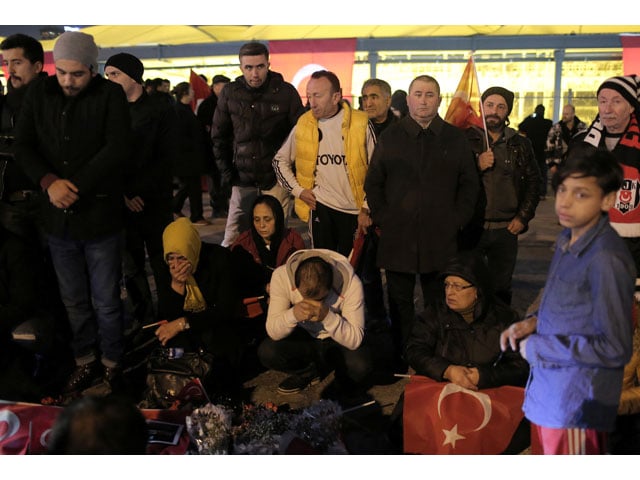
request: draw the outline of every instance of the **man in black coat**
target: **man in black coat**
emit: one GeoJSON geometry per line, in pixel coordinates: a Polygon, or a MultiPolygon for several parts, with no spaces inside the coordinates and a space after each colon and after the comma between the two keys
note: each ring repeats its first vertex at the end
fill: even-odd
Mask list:
{"type": "Polygon", "coordinates": [[[66,32],[59,37],[53,49],[56,75],[31,86],[25,98],[16,132],[16,160],[35,184],[45,191],[49,201],[43,204],[46,231],[62,299],[66,309],[73,335],[72,344],[76,366],[64,389],[65,393],[77,392],[87,387],[100,376],[99,361],[103,364],[105,380],[112,384],[119,377],[123,348],[123,318],[120,294],[122,233],[123,225],[123,164],[130,154],[131,123],[126,98],[122,88],[98,75],[98,49],[92,36],[79,32],[66,32]]]}
{"type": "Polygon", "coordinates": [[[381,135],[370,163],[365,183],[365,190],[373,222],[382,229],[378,251],[378,266],[386,271],[392,329],[397,357],[401,354],[415,317],[414,292],[417,273],[419,274],[425,303],[431,303],[437,296],[442,287],[436,278],[446,260],[457,252],[457,234],[472,217],[479,189],[479,182],[471,148],[462,131],[444,121],[437,113],[441,100],[439,83],[432,77],[423,75],[412,80],[407,98],[410,114],[388,127],[381,135]]]}
{"type": "Polygon", "coordinates": [[[176,136],[176,112],[168,105],[148,95],[143,87],[144,66],[138,58],[128,53],[122,52],[110,57],[105,64],[105,75],[107,79],[121,86],[127,97],[131,117],[133,142],[131,154],[124,167],[125,237],[125,249],[123,261],[124,276],[127,292],[133,311],[134,318],[143,324],[155,322],[151,291],[145,266],[147,255],[157,285],[159,272],[163,267],[162,231],[172,220],[172,161],[177,157],[176,136]]]}
{"type": "Polygon", "coordinates": [[[527,137],[531,142],[540,173],[541,180],[540,189],[540,194],[541,198],[545,198],[547,191],[547,182],[546,143],[548,134],[553,125],[552,120],[544,118],[545,108],[542,104],[536,106],[534,113],[521,122],[518,127],[519,132],[527,137]]]}
{"type": "Polygon", "coordinates": [[[7,84],[8,93],[0,98],[0,223],[11,231],[33,243],[35,248],[41,248],[43,243],[38,214],[41,193],[33,182],[27,177],[14,160],[14,148],[15,126],[18,120],[22,103],[29,85],[39,78],[48,76],[43,72],[44,58],[43,46],[37,40],[29,36],[19,33],[7,37],[0,44],[3,62],[7,66],[10,75],[7,84]]]}
{"type": "Polygon", "coordinates": [[[269,70],[269,53],[265,45],[257,42],[251,42],[242,46],[239,52],[240,65],[243,75],[227,85],[221,92],[214,115],[211,134],[215,159],[221,174],[222,186],[231,185],[231,195],[225,233],[222,246],[229,247],[240,233],[250,227],[252,203],[258,195],[269,194],[279,199],[288,218],[292,202],[289,193],[278,184],[272,165],[273,158],[304,110],[299,94],[293,85],[285,82],[281,74],[269,70]]]}

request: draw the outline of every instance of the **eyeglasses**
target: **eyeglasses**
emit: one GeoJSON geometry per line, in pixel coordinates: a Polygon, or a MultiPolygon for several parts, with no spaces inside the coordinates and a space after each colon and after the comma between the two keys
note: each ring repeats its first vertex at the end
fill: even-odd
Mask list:
{"type": "Polygon", "coordinates": [[[455,292],[459,292],[466,289],[473,287],[474,285],[470,284],[468,285],[460,285],[460,284],[444,282],[444,289],[451,288],[455,292]]]}

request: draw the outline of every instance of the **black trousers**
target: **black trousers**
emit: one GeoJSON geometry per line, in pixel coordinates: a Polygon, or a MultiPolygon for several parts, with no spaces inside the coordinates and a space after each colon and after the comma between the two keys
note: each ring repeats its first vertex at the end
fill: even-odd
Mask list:
{"type": "Polygon", "coordinates": [[[311,336],[302,327],[298,327],[287,337],[277,341],[267,338],[259,345],[258,355],[262,364],[267,368],[291,374],[298,374],[312,370],[316,370],[321,375],[327,374],[334,369],[336,380],[345,384],[365,386],[369,380],[373,368],[373,364],[370,351],[364,344],[355,350],[351,350],[339,344],[330,338],[320,340],[311,336]]]}
{"type": "Polygon", "coordinates": [[[358,216],[337,211],[319,203],[316,203],[316,210],[312,210],[310,215],[309,228],[314,248],[329,249],[348,257],[353,247],[354,238],[357,228],[357,222],[358,216]]]}

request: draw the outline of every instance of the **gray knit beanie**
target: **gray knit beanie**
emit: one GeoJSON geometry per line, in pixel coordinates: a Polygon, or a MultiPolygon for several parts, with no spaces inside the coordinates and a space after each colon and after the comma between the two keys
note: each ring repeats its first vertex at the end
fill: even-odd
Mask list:
{"type": "Polygon", "coordinates": [[[54,62],[61,59],[77,61],[89,67],[93,73],[98,73],[98,48],[92,35],[76,31],[71,31],[64,33],[58,37],[53,49],[53,54],[54,62]]]}

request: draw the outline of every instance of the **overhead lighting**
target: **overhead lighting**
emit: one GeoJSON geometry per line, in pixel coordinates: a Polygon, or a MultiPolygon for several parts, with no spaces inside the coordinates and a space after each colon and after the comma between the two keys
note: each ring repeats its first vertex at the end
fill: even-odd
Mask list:
{"type": "Polygon", "coordinates": [[[60,26],[47,26],[40,29],[40,34],[41,40],[52,40],[56,38],[60,35],[66,31],[60,26]]]}

